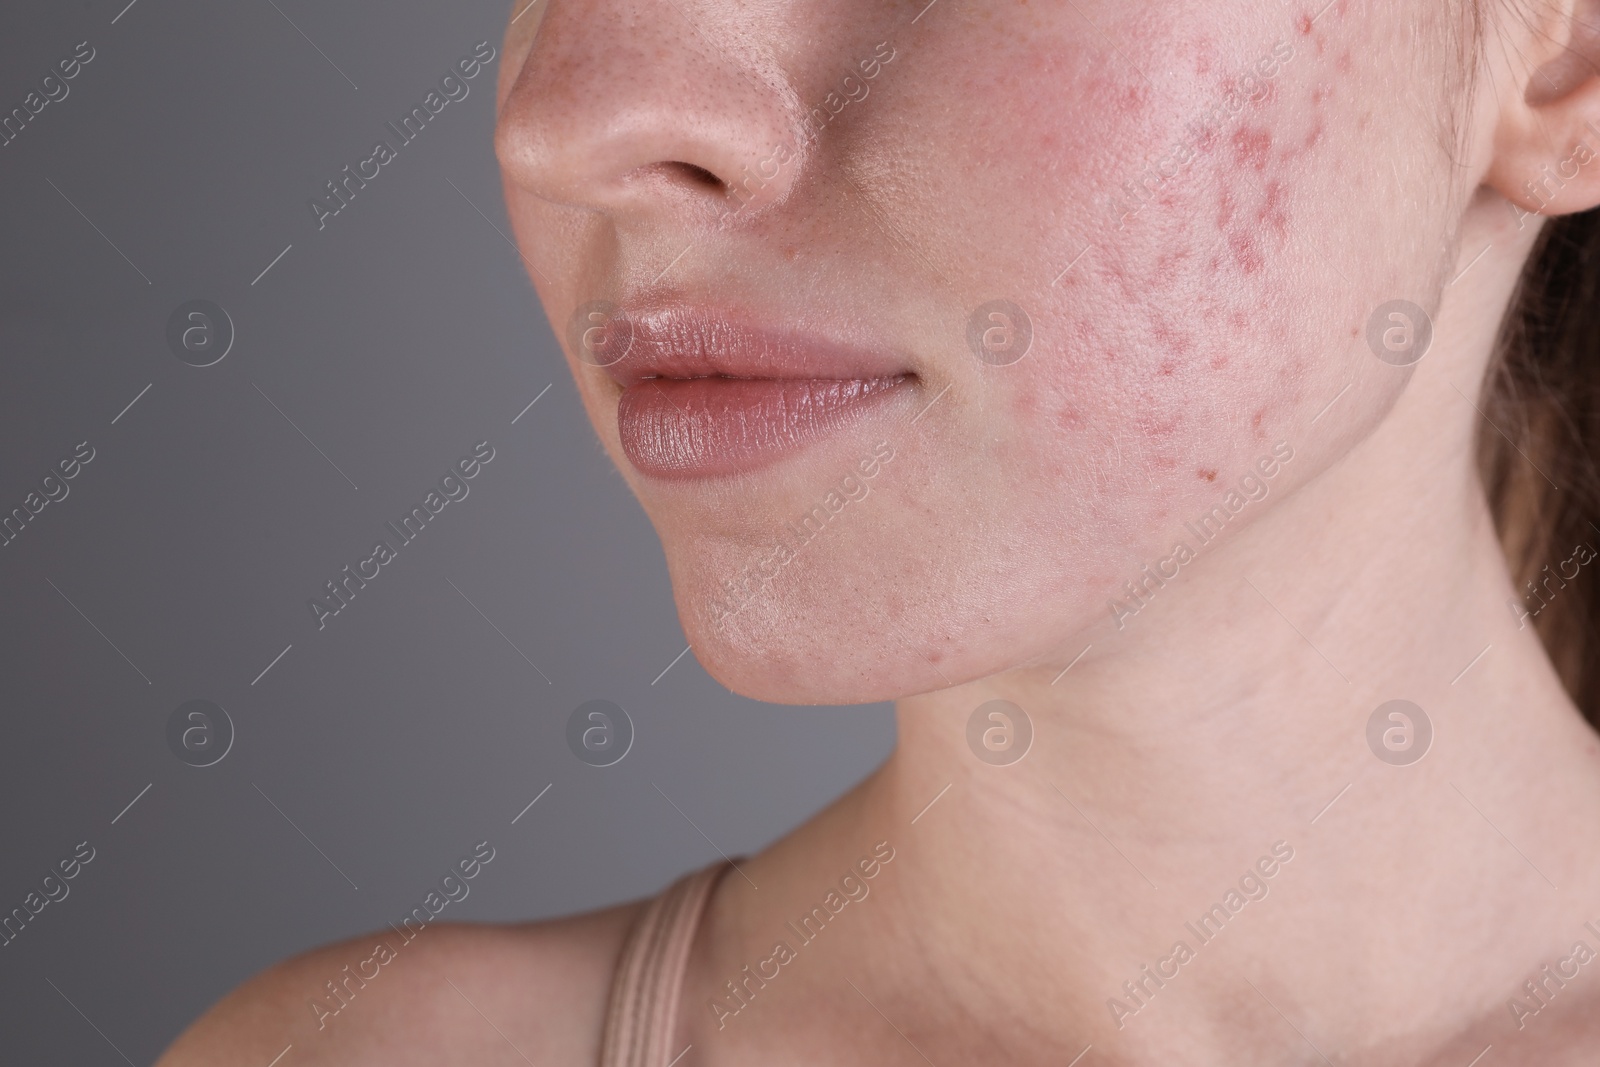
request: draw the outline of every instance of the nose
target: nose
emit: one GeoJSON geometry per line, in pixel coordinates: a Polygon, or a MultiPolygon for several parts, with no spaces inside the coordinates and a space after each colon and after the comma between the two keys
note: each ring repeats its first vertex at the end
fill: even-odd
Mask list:
{"type": "Polygon", "coordinates": [[[547,0],[550,6],[500,112],[496,134],[496,152],[509,183],[547,201],[602,212],[623,224],[667,213],[716,218],[731,212],[750,217],[782,201],[793,187],[803,154],[799,101],[783,72],[753,44],[748,12],[738,21],[709,4],[697,10],[690,0],[547,0]]]}

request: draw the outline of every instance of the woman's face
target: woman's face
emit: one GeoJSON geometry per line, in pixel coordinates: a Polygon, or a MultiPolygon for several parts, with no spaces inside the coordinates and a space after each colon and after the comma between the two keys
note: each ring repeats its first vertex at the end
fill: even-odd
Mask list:
{"type": "Polygon", "coordinates": [[[1169,0],[935,0],[540,0],[511,24],[502,72],[498,148],[517,239],[597,431],[661,534],[683,623],[699,660],[731,689],[780,702],[860,702],[921,692],[1031,663],[1066,662],[1145,565],[1168,559],[1187,522],[1237,493],[1250,499],[1237,518],[1257,522],[1380,421],[1408,376],[1368,348],[1368,320],[1389,300],[1435,308],[1468,181],[1452,165],[1451,113],[1461,108],[1454,5],[1414,0],[1169,0]]]}

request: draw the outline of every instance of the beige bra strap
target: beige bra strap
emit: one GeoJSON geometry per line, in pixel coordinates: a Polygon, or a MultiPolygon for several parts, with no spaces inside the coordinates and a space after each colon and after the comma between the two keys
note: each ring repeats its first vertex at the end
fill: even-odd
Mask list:
{"type": "Polygon", "coordinates": [[[681,986],[695,932],[714,886],[731,864],[720,862],[682,877],[644,908],[624,943],[612,983],[601,1049],[600,1067],[667,1067],[683,1050],[671,1048],[681,986]]]}

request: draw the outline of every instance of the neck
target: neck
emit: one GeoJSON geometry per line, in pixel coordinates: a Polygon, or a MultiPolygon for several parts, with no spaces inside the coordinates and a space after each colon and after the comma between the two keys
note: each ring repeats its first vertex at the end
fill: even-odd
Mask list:
{"type": "MultiPolygon", "coordinates": [[[[1591,860],[1600,819],[1600,747],[1561,688],[1532,628],[1520,615],[1473,463],[1477,387],[1523,254],[1483,213],[1484,232],[1463,236],[1463,266],[1492,237],[1502,243],[1445,293],[1433,346],[1387,419],[1253,523],[1208,546],[1120,629],[1104,622],[1064,642],[1059,659],[898,702],[898,750],[856,791],[758,860],[762,891],[729,903],[726,943],[756,942],[808,907],[816,879],[886,839],[897,853],[842,937],[821,948],[895,1026],[874,1053],[899,1063],[901,1040],[989,1061],[1059,1063],[1092,1042],[1101,1062],[1230,1062],[1379,1054],[1382,1062],[1416,1062],[1446,1045],[1514,1027],[1507,1001],[1580,939],[1600,949],[1600,883],[1591,860]],[[973,713],[994,700],[1020,708],[1032,728],[1031,748],[1009,766],[982,759],[984,729],[1001,750],[1020,717],[981,720],[969,744],[973,713]],[[1373,714],[1394,699],[1416,705],[1393,719],[1373,714]]],[[[806,982],[818,998],[858,996],[818,970],[806,982]]],[[[1367,431],[1340,426],[1335,410],[1316,426],[1330,437],[1367,431]]],[[[1306,466],[1318,464],[1315,440],[1294,443],[1306,466]]],[[[705,972],[737,971],[737,948],[705,972]]]]}
{"type": "MultiPolygon", "coordinates": [[[[1320,1062],[1281,1018],[1309,1020],[1339,1053],[1434,1044],[1489,1018],[1508,1026],[1507,1001],[1542,964],[1566,955],[1600,913],[1600,888],[1589,861],[1600,810],[1595,739],[1565,695],[1513,590],[1473,463],[1477,389],[1489,351],[1475,315],[1497,317],[1520,257],[1508,254],[1440,308],[1439,342],[1382,426],[1254,525],[1207,550],[1120,629],[1100,625],[1065,648],[1059,661],[900,702],[901,745],[865,799],[907,841],[898,877],[908,904],[949,928],[947,967],[962,1002],[1014,1017],[1020,997],[1040,1000],[1026,1018],[1069,1020],[1055,1049],[1097,1041],[1133,1057],[1214,1042],[1225,1048],[1298,1049],[1320,1062]],[[1032,723],[1032,748],[1011,766],[989,765],[968,749],[968,719],[990,701],[1009,701],[1032,723]]],[[[989,721],[1002,748],[1011,711],[989,721]]]]}

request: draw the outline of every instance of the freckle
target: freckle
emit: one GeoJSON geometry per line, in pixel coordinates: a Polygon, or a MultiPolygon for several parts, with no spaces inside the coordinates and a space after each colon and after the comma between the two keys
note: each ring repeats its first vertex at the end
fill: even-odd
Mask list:
{"type": "Polygon", "coordinates": [[[1214,482],[1217,476],[1217,471],[1213,469],[1203,469],[1198,472],[1199,477],[1208,482],[1214,482]]]}

